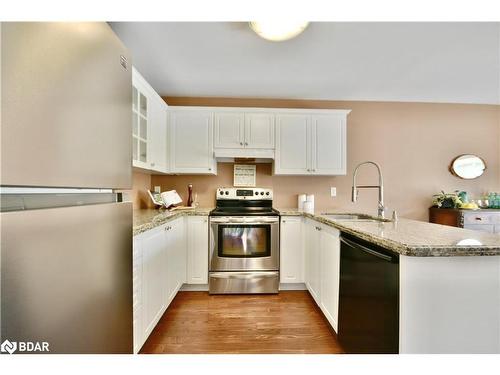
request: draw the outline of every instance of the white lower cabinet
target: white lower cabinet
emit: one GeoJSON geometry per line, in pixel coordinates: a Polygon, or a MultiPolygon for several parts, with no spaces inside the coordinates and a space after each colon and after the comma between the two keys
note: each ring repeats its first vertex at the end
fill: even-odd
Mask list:
{"type": "Polygon", "coordinates": [[[135,236],[133,240],[133,317],[134,353],[138,352],[183,284],[208,284],[208,216],[192,216],[190,217],[180,217],[160,226],[135,236]]]}
{"type": "Polygon", "coordinates": [[[284,216],[281,218],[280,237],[280,283],[304,283],[304,248],[303,225],[303,219],[299,216],[284,216]]]}
{"type": "Polygon", "coordinates": [[[320,307],[328,320],[336,332],[338,332],[338,311],[340,271],[340,248],[339,231],[328,226],[321,226],[320,243],[320,307]]]}
{"type": "Polygon", "coordinates": [[[307,288],[317,304],[333,328],[337,333],[340,266],[340,232],[334,228],[319,223],[313,220],[306,219],[305,228],[305,244],[304,248],[305,256],[305,280],[307,288]]]}
{"type": "Polygon", "coordinates": [[[138,352],[156,325],[181,286],[185,281],[185,249],[184,218],[182,217],[134,237],[134,262],[133,269],[134,291],[134,352],[138,352]]]}
{"type": "Polygon", "coordinates": [[[208,284],[208,217],[188,216],[187,218],[187,284],[208,284]]]}
{"type": "Polygon", "coordinates": [[[318,305],[320,304],[320,230],[319,232],[320,224],[317,222],[306,218],[306,227],[305,258],[306,271],[305,272],[305,279],[306,285],[310,293],[318,305]]]}
{"type": "Polygon", "coordinates": [[[143,312],[142,316],[143,336],[145,338],[150,334],[160,318],[166,305],[165,292],[166,287],[164,281],[166,277],[167,250],[165,240],[165,230],[166,226],[162,226],[149,231],[148,234],[143,236],[142,241],[143,264],[142,271],[142,286],[143,312]]]}
{"type": "Polygon", "coordinates": [[[143,311],[142,284],[142,269],[143,265],[142,254],[142,239],[137,235],[133,240],[133,337],[134,353],[138,353],[143,343],[142,339],[143,337],[142,321],[143,311]]]}

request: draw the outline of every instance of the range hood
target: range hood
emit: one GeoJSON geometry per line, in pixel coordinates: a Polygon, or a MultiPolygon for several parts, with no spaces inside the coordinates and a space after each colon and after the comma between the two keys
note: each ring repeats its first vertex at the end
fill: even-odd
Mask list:
{"type": "Polygon", "coordinates": [[[218,148],[214,148],[214,156],[218,162],[232,162],[243,159],[252,159],[253,162],[269,163],[274,161],[275,154],[273,149],[258,149],[244,148],[240,149],[218,148]]]}

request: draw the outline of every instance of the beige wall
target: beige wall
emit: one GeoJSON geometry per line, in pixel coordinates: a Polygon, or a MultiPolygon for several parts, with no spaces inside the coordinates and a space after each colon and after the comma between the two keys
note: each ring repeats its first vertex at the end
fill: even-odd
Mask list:
{"type": "Polygon", "coordinates": [[[133,204],[134,209],[146,208],[150,208],[154,206],[151,201],[149,196],[147,190],[151,189],[151,176],[148,174],[135,171],[133,173],[133,185],[132,190],[130,193],[130,197],[133,204]]]}
{"type": "MultiPolygon", "coordinates": [[[[397,209],[401,217],[427,220],[427,212],[432,195],[440,191],[466,190],[474,196],[478,196],[489,190],[500,191],[500,127],[499,106],[379,102],[357,102],[208,98],[166,98],[166,102],[170,105],[239,106],[305,108],[330,108],[351,109],[347,124],[347,176],[325,177],[310,177],[272,176],[271,164],[257,164],[257,186],[274,188],[276,207],[295,207],[297,194],[304,193],[316,194],[316,208],[333,208],[359,211],[376,212],[376,191],[361,191],[358,203],[352,205],[350,198],[352,171],[357,163],[370,159],[381,164],[385,181],[385,199],[389,210],[397,209]],[[454,157],[464,153],[474,153],[484,158],[489,168],[480,179],[469,181],[459,179],[448,172],[448,165],[454,157]],[[331,185],[337,187],[337,198],[329,197],[331,185]]],[[[215,189],[220,186],[232,186],[232,164],[218,163],[218,176],[151,176],[152,185],[160,185],[162,190],[175,189],[186,199],[187,184],[192,183],[202,206],[213,206],[215,202],[215,189]]],[[[376,181],[376,174],[367,166],[360,174],[359,183],[369,183],[376,181]]],[[[147,179],[141,177],[135,186],[147,184],[147,179]]],[[[134,181],[138,178],[134,173],[134,181]]]]}

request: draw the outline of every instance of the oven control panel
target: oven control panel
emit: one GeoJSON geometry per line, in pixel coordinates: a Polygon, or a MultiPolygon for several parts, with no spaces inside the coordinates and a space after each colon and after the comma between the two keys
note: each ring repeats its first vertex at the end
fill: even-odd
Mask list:
{"type": "Polygon", "coordinates": [[[228,199],[235,200],[273,200],[273,194],[272,189],[262,188],[218,188],[216,194],[216,200],[223,200],[228,199]]]}

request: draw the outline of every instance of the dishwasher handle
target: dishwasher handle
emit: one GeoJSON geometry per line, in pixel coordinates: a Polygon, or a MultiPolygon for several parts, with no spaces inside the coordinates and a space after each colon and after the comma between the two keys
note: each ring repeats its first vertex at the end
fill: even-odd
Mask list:
{"type": "Polygon", "coordinates": [[[389,262],[393,261],[394,257],[386,254],[381,253],[375,250],[369,248],[353,241],[345,238],[341,236],[340,241],[344,243],[350,247],[361,250],[365,252],[375,256],[389,262]]]}

